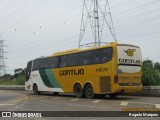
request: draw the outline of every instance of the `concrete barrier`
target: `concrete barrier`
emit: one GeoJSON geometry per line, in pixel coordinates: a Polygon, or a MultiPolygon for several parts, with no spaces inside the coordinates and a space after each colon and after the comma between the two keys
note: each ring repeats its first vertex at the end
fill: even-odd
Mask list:
{"type": "Polygon", "coordinates": [[[0,90],[25,90],[25,86],[23,85],[0,85],[0,90]]]}
{"type": "Polygon", "coordinates": [[[159,97],[160,95],[160,86],[145,86],[143,87],[141,92],[133,93],[127,93],[124,95],[128,95],[131,96],[129,95],[134,96],[152,96],[159,97]]]}
{"type": "Polygon", "coordinates": [[[143,87],[142,91],[139,93],[137,94],[144,96],[160,96],[160,86],[147,86],[143,87]]]}
{"type": "MultiPolygon", "coordinates": [[[[126,95],[130,95],[143,96],[158,96],[159,98],[160,94],[160,86],[146,86],[144,87],[143,87],[142,91],[137,93],[130,94],[126,94],[126,95]]],[[[0,90],[25,90],[25,86],[23,85],[0,85],[0,90]]]]}

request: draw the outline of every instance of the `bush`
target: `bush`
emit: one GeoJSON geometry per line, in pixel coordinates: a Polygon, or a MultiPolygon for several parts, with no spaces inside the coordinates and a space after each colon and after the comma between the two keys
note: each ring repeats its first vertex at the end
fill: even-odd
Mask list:
{"type": "Polygon", "coordinates": [[[145,60],[144,62],[143,60],[142,67],[143,74],[142,77],[142,84],[145,86],[156,85],[160,85],[160,72],[158,71],[157,70],[157,66],[155,70],[154,65],[152,61],[150,60],[145,60]]]}
{"type": "Polygon", "coordinates": [[[24,85],[25,83],[25,77],[22,75],[18,75],[16,79],[16,84],[19,85],[24,85]]]}
{"type": "Polygon", "coordinates": [[[12,80],[9,79],[8,81],[7,79],[5,80],[0,81],[0,85],[25,85],[25,76],[23,75],[18,75],[17,77],[12,80]]]}

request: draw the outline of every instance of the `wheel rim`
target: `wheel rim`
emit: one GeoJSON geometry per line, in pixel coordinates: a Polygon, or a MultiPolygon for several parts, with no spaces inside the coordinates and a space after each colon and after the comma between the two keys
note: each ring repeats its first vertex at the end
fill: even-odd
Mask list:
{"type": "Polygon", "coordinates": [[[88,86],[86,90],[86,96],[88,96],[89,97],[93,95],[93,90],[91,86],[88,86]]]}

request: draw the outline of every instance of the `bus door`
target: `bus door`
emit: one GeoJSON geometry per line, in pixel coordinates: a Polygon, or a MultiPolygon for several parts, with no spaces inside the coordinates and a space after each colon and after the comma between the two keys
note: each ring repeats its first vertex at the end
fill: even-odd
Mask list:
{"type": "Polygon", "coordinates": [[[26,79],[25,83],[25,89],[27,90],[31,88],[27,87],[26,86],[28,86],[31,81],[30,80],[29,81],[32,70],[32,61],[30,61],[29,63],[28,61],[27,67],[25,73],[25,81],[26,79]]]}
{"type": "Polygon", "coordinates": [[[118,58],[118,84],[121,86],[130,86],[141,85],[141,76],[142,72],[141,67],[142,62],[141,51],[139,47],[130,45],[119,45],[117,46],[118,58]]]}

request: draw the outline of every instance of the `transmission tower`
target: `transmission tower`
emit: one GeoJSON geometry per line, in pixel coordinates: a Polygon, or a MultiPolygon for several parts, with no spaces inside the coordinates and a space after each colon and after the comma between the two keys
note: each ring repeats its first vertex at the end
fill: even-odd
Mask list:
{"type": "Polygon", "coordinates": [[[102,37],[105,29],[107,28],[107,29],[112,37],[113,37],[114,41],[116,41],[116,37],[114,28],[112,18],[110,9],[109,2],[108,0],[84,0],[83,5],[82,15],[81,24],[79,40],[79,48],[85,46],[89,46],[90,48],[90,44],[92,46],[99,46],[103,43],[102,41],[102,37]],[[84,35],[89,35],[93,36],[92,39],[93,39],[91,43],[84,44],[82,44],[86,42],[85,40],[84,42],[84,35]],[[90,29],[91,30],[87,32],[88,29],[90,29]],[[88,33],[91,32],[91,34],[88,33]],[[82,42],[83,39],[83,43],[82,42]]]}
{"type": "Polygon", "coordinates": [[[2,76],[6,74],[7,73],[6,68],[5,61],[4,52],[5,54],[4,48],[5,44],[4,46],[4,40],[0,40],[0,76],[2,76]]]}

